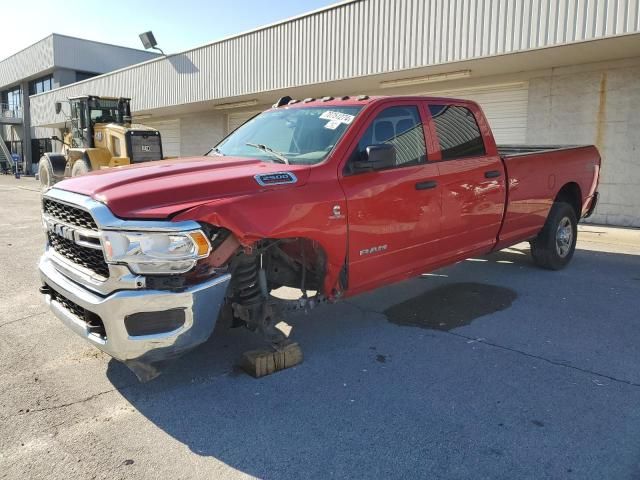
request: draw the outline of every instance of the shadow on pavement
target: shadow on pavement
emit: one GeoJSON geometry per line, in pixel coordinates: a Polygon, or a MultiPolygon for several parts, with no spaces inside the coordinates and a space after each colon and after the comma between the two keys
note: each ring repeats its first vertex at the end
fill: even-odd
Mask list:
{"type": "MultiPolygon", "coordinates": [[[[613,469],[606,464],[612,452],[592,450],[607,430],[609,438],[625,437],[630,430],[624,413],[634,410],[639,395],[616,395],[595,386],[588,377],[582,385],[579,373],[472,342],[443,332],[392,325],[378,312],[450,283],[467,281],[494,284],[501,280],[517,291],[519,278],[540,278],[540,297],[550,295],[544,288],[554,273],[534,270],[527,251],[510,249],[440,271],[440,276],[416,279],[331,306],[324,306],[292,322],[306,358],[300,366],[257,380],[232,369],[242,352],[259,346],[257,338],[245,330],[218,331],[206,344],[172,364],[161,377],[147,384],[138,384],[124,365],[111,360],[107,375],[124,397],[154,424],[199,455],[211,456],[244,473],[262,478],[412,478],[430,476],[464,478],[563,478],[571,471],[578,478],[627,472],[635,462],[633,451],[616,450],[617,466],[613,469]],[[604,411],[617,411],[614,417],[600,415],[604,411]]],[[[574,265],[559,275],[579,275],[599,264],[626,262],[618,255],[577,252],[574,265]]],[[[518,308],[521,300],[509,295],[510,304],[493,310],[501,317],[523,322],[528,318],[520,312],[511,314],[509,308],[518,308]]],[[[631,267],[639,265],[636,256],[631,267]]]]}

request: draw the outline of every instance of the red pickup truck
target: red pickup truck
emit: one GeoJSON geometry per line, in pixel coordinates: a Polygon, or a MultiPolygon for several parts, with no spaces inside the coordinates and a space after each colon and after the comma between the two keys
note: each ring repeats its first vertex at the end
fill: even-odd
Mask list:
{"type": "Polygon", "coordinates": [[[530,241],[534,263],[551,270],[563,268],[573,256],[579,219],[590,214],[596,205],[600,158],[594,146],[497,146],[481,109],[474,102],[444,98],[344,96],[298,101],[286,97],[233,132],[203,157],[186,158],[100,171],[61,182],[43,194],[43,219],[48,243],[39,265],[43,285],[41,290],[52,311],[69,327],[101,349],[142,373],[153,362],[181,354],[209,338],[218,318],[230,318],[276,342],[282,338],[275,326],[286,307],[300,308],[353,295],[523,241],[530,241]],[[303,292],[297,300],[281,300],[272,293],[285,285],[303,292]]]}

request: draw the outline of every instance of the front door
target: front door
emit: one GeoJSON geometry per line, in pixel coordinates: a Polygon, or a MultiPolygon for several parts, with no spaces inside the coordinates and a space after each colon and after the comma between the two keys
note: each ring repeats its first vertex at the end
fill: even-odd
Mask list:
{"type": "Polygon", "coordinates": [[[437,242],[440,231],[441,205],[437,164],[428,161],[425,143],[424,119],[426,115],[416,103],[398,102],[390,106],[381,106],[372,114],[340,177],[347,201],[348,219],[348,288],[351,293],[375,286],[384,280],[401,278],[420,271],[427,264],[433,253],[431,249],[437,242]],[[351,167],[355,161],[366,161],[366,147],[388,143],[395,147],[396,155],[395,166],[381,170],[367,171],[357,170],[351,167]]]}

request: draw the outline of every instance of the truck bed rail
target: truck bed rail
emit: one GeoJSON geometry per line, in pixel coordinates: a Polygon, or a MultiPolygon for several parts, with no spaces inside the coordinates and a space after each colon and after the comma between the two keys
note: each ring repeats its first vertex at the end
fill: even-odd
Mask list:
{"type": "Polygon", "coordinates": [[[510,144],[508,145],[497,145],[498,152],[501,156],[505,157],[538,153],[542,152],[562,150],[584,147],[589,145],[524,145],[510,144]]]}

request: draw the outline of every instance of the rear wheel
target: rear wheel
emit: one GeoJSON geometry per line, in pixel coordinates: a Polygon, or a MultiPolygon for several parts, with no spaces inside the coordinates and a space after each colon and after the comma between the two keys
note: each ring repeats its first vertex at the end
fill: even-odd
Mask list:
{"type": "Polygon", "coordinates": [[[72,167],[71,174],[72,177],[83,175],[89,172],[90,168],[89,164],[86,159],[79,159],[74,162],[72,167]]]}
{"type": "Polygon", "coordinates": [[[531,243],[531,251],[534,262],[540,267],[552,270],[558,270],[564,268],[570,261],[574,253],[577,239],[577,219],[576,214],[572,206],[564,202],[555,202],[552,207],[543,229],[531,243]]]}
{"type": "Polygon", "coordinates": [[[48,189],[55,183],[53,169],[50,159],[45,155],[40,160],[38,166],[38,174],[41,188],[43,191],[48,189]]]}

